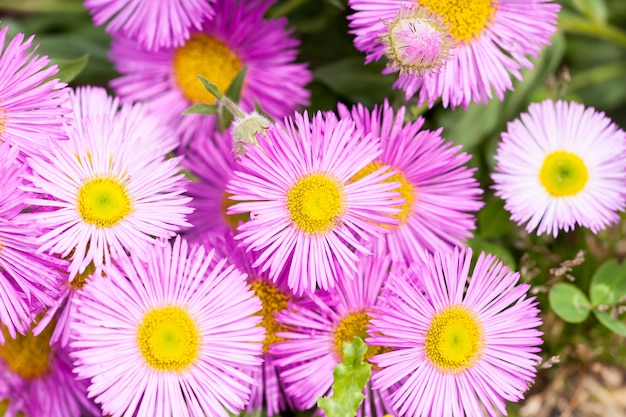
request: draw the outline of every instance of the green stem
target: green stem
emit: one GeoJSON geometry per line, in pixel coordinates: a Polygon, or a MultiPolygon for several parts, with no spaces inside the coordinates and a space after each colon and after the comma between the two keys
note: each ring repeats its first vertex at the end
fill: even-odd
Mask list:
{"type": "Polygon", "coordinates": [[[560,29],[567,33],[590,36],[599,38],[613,42],[626,49],[626,33],[619,29],[601,22],[591,21],[581,17],[567,13],[562,13],[559,18],[559,25],[560,29]]]}
{"type": "Polygon", "coordinates": [[[575,91],[588,86],[600,83],[620,77],[623,77],[626,73],[626,61],[621,61],[599,66],[572,74],[571,80],[568,84],[568,90],[575,91]]]}
{"type": "Polygon", "coordinates": [[[302,5],[308,1],[306,0],[288,0],[270,9],[268,13],[269,17],[280,17],[287,16],[302,5]]]}

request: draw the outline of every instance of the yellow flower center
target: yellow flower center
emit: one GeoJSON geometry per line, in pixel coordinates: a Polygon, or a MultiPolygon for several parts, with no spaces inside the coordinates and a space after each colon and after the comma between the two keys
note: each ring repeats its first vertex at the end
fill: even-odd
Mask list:
{"type": "MultiPolygon", "coordinates": [[[[392,226],[384,225],[388,228],[396,228],[406,223],[410,218],[413,206],[416,200],[416,188],[409,182],[401,171],[390,168],[398,172],[383,182],[389,183],[394,182],[400,183],[400,187],[391,191],[398,192],[402,195],[397,199],[404,199],[404,204],[393,207],[396,208],[401,209],[401,212],[391,215],[393,217],[399,220],[400,223],[396,226],[392,226]]],[[[375,161],[367,165],[353,176],[350,180],[352,182],[359,180],[372,173],[384,166],[381,162],[375,161]]]]}
{"type": "Polygon", "coordinates": [[[269,351],[269,347],[273,344],[285,339],[276,336],[277,332],[285,331],[285,328],[276,321],[274,314],[287,308],[287,303],[289,299],[289,295],[284,293],[271,283],[265,280],[260,279],[256,279],[252,282],[251,286],[257,296],[261,299],[262,305],[262,310],[257,314],[263,317],[261,324],[266,330],[266,337],[263,343],[263,350],[266,355],[269,351]]]}
{"type": "Polygon", "coordinates": [[[584,189],[588,179],[588,171],[582,159],[575,154],[564,151],[557,151],[548,155],[545,159],[539,174],[540,181],[550,195],[557,197],[565,197],[577,194],[584,189]]]}
{"type": "Polygon", "coordinates": [[[235,204],[242,202],[238,201],[229,199],[230,193],[224,192],[221,203],[221,213],[224,220],[233,230],[237,230],[240,222],[246,223],[249,219],[249,212],[229,215],[227,213],[228,208],[235,204]]]}
{"type": "Polygon", "coordinates": [[[310,233],[317,233],[327,231],[338,223],[344,207],[344,194],[343,185],[336,180],[324,174],[312,174],[299,180],[287,193],[287,204],[292,220],[300,229],[310,233]]]}
{"type": "MultiPolygon", "coordinates": [[[[335,353],[339,361],[342,361],[343,357],[343,343],[352,343],[355,336],[357,336],[364,340],[368,337],[367,330],[370,319],[369,315],[363,311],[357,311],[349,314],[341,319],[335,329],[334,334],[335,353]]],[[[368,346],[367,350],[362,360],[366,361],[377,354],[382,353],[383,348],[378,346],[368,346]]]]}
{"type": "Polygon", "coordinates": [[[88,280],[95,271],[95,266],[93,262],[90,262],[89,264],[82,273],[78,273],[74,278],[69,284],[70,288],[73,290],[81,290],[84,286],[88,280]]]}
{"type": "Polygon", "coordinates": [[[118,180],[114,178],[106,178],[98,177],[84,183],[78,192],[77,203],[77,208],[82,219],[87,223],[95,225],[100,228],[106,228],[114,226],[126,217],[132,210],[132,205],[125,186],[118,180]]]}
{"type": "Polygon", "coordinates": [[[473,366],[476,361],[480,356],[484,345],[484,335],[481,324],[470,310],[462,306],[451,306],[435,315],[426,334],[425,348],[427,357],[441,370],[445,372],[461,372],[473,366]]]}
{"type": "Polygon", "coordinates": [[[415,0],[418,5],[427,7],[429,12],[437,14],[442,17],[449,25],[449,29],[452,37],[459,42],[467,42],[471,41],[481,34],[490,24],[493,19],[497,5],[497,1],[493,0],[415,0]]]}
{"type": "Polygon", "coordinates": [[[17,334],[16,339],[12,339],[5,327],[2,325],[2,332],[5,339],[5,344],[0,346],[0,357],[7,365],[12,372],[28,380],[42,377],[50,370],[51,350],[50,341],[55,325],[52,321],[39,335],[34,336],[30,330],[26,335],[17,334]]]}
{"type": "Polygon", "coordinates": [[[138,330],[138,345],[147,364],[153,368],[162,371],[181,371],[194,362],[198,355],[198,349],[200,342],[200,338],[196,324],[186,311],[178,307],[165,307],[152,310],[145,315],[138,330]]]}
{"type": "Polygon", "coordinates": [[[215,97],[205,89],[196,76],[200,75],[210,81],[218,87],[221,92],[225,93],[242,66],[241,62],[224,43],[210,36],[202,34],[195,34],[181,47],[174,52],[173,67],[175,80],[186,99],[194,103],[214,103],[215,97]]]}

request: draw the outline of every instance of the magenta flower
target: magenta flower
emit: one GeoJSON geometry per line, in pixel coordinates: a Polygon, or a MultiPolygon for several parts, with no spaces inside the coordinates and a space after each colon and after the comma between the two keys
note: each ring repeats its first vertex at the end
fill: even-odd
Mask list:
{"type": "MultiPolygon", "coordinates": [[[[179,141],[171,127],[166,126],[158,116],[149,114],[143,103],[132,103],[120,104],[119,97],[109,96],[106,90],[101,87],[83,86],[70,91],[68,104],[72,111],[73,120],[82,121],[88,118],[93,119],[104,116],[118,123],[126,124],[127,132],[126,136],[130,141],[140,136],[144,142],[144,146],[149,149],[158,149],[164,155],[178,147],[179,141]]],[[[74,124],[75,129],[81,129],[83,122],[74,124]]]]}
{"type": "Polygon", "coordinates": [[[76,319],[71,323],[73,356],[77,361],[75,371],[81,378],[90,378],[89,393],[107,414],[163,417],[170,416],[229,416],[228,412],[237,413],[245,407],[253,380],[242,370],[260,366],[264,329],[258,326],[261,318],[253,315],[262,308],[259,299],[251,292],[244,275],[221,259],[212,267],[214,250],[207,254],[203,246],[190,246],[178,236],[172,246],[162,239],[150,248],[146,263],[130,258],[118,258],[117,264],[104,266],[106,277],[96,276],[81,291],[76,319]]]}
{"type": "Polygon", "coordinates": [[[537,228],[537,234],[549,233],[556,237],[559,230],[567,231],[574,228],[576,224],[590,229],[595,233],[618,221],[620,212],[626,208],[626,133],[602,113],[577,103],[546,101],[529,105],[528,113],[523,113],[520,118],[508,124],[508,130],[504,132],[495,157],[497,164],[492,175],[497,196],[505,200],[505,208],[511,212],[511,219],[520,225],[526,222],[526,231],[531,232],[537,228]]]}
{"type": "Polygon", "coordinates": [[[389,232],[376,242],[379,253],[391,252],[394,259],[406,261],[419,260],[418,254],[424,249],[433,252],[448,251],[472,236],[471,232],[476,226],[475,213],[484,205],[478,198],[483,193],[473,175],[475,170],[465,166],[472,156],[460,151],[461,146],[455,146],[441,137],[442,128],[435,131],[420,130],[424,122],[423,118],[404,124],[405,108],[400,108],[396,114],[386,101],[382,107],[376,106],[371,112],[360,104],[350,110],[339,104],[339,114],[344,118],[352,118],[364,133],[370,133],[381,140],[382,154],[360,171],[354,178],[359,178],[384,166],[395,172],[387,181],[394,181],[401,185],[397,190],[404,200],[400,212],[394,215],[400,224],[388,227],[389,232]]]}
{"type": "MultiPolygon", "coordinates": [[[[35,337],[31,332],[25,335],[19,335],[14,339],[6,337],[5,343],[0,346],[0,402],[6,400],[8,405],[4,416],[11,417],[23,415],[30,416],[65,417],[102,416],[101,410],[87,398],[86,382],[77,380],[73,372],[73,365],[66,350],[49,343],[54,326],[52,325],[35,337]]],[[[3,336],[7,336],[4,328],[2,328],[3,336]]]]}
{"type": "Polygon", "coordinates": [[[138,42],[144,48],[151,50],[181,46],[190,37],[192,32],[200,30],[203,22],[213,17],[213,4],[215,0],[187,0],[183,1],[161,0],[146,2],[142,0],[85,0],[84,5],[90,12],[97,27],[107,22],[106,31],[138,42]]]}
{"type": "Polygon", "coordinates": [[[424,261],[415,263],[407,274],[393,277],[385,285],[385,302],[373,314],[367,343],[392,350],[370,359],[381,369],[372,376],[374,389],[393,389],[390,399],[394,409],[402,416],[447,416],[456,417],[506,414],[505,401],[519,401],[536,375],[535,365],[540,361],[541,332],[537,328],[541,323],[535,297],[528,298],[529,284],[518,284],[519,273],[513,273],[493,256],[480,253],[470,277],[471,249],[455,250],[451,253],[430,255],[424,254],[424,261]]]}
{"type": "Polygon", "coordinates": [[[39,45],[32,45],[34,35],[24,41],[24,34],[19,33],[5,46],[8,26],[0,29],[0,143],[9,141],[12,146],[17,146],[25,155],[42,155],[46,142],[51,139],[66,139],[62,126],[68,120],[63,118],[70,110],[61,106],[66,102],[65,85],[57,79],[46,81],[59,71],[56,65],[49,65],[50,61],[46,56],[40,57],[34,54],[39,45]]]}
{"type": "Polygon", "coordinates": [[[335,115],[317,113],[310,122],[306,113],[286,122],[286,128],[276,126],[266,131],[266,136],[258,135],[259,146],[248,146],[233,179],[227,189],[233,200],[244,201],[230,207],[228,213],[250,213],[250,220],[240,225],[236,237],[248,250],[261,251],[253,267],[260,266],[262,272],[269,270],[269,278],[275,281],[282,270],[287,270],[287,284],[296,295],[315,291],[318,285],[323,289],[333,288],[338,279],[351,279],[357,272],[358,253],[370,253],[360,240],[385,233],[383,225],[396,225],[398,220],[389,215],[399,211],[392,207],[402,202],[392,199],[399,194],[389,191],[397,187],[397,183],[383,183],[390,175],[385,166],[355,182],[349,181],[356,173],[380,155],[379,141],[356,127],[351,120],[338,121],[335,115]]]}
{"type": "MultiPolygon", "coordinates": [[[[39,245],[36,240],[44,232],[27,219],[27,215],[20,213],[27,208],[25,201],[27,195],[21,188],[26,166],[19,161],[19,148],[10,146],[9,142],[2,142],[0,146],[0,322],[11,338],[15,338],[19,332],[23,334],[28,330],[33,317],[40,312],[48,305],[55,303],[63,277],[61,270],[67,266],[67,262],[45,254],[38,254],[39,245]]],[[[4,330],[0,335],[0,344],[4,342],[4,330]]]]}
{"type": "Polygon", "coordinates": [[[212,82],[224,93],[239,71],[246,65],[248,69],[244,82],[240,103],[243,110],[248,112],[255,109],[255,100],[269,116],[277,118],[292,114],[296,107],[309,103],[309,92],[303,87],[313,78],[306,65],[295,62],[299,43],[286,28],[286,19],[265,19],[264,14],[272,2],[264,0],[243,1],[239,0],[220,0],[215,5],[215,18],[210,21],[205,21],[201,29],[179,48],[166,48],[155,52],[143,50],[137,43],[114,36],[110,56],[117,70],[124,75],[112,81],[111,85],[123,101],[145,101],[149,109],[170,125],[174,126],[185,144],[198,134],[207,135],[214,130],[216,116],[196,115],[182,116],[182,112],[195,103],[214,103],[214,97],[204,89],[196,76],[200,75],[212,82]]]}
{"type": "MultiPolygon", "coordinates": [[[[403,89],[408,100],[417,93],[419,106],[425,103],[432,107],[440,97],[444,107],[468,106],[472,102],[486,103],[494,94],[502,101],[506,91],[513,89],[511,76],[521,79],[520,68],[533,68],[528,56],[537,57],[543,45],[549,44],[551,37],[556,30],[556,20],[560,5],[549,0],[539,0],[530,2],[515,0],[464,0],[460,1],[424,0],[413,1],[403,0],[350,0],[349,5],[354,12],[349,18],[351,31],[356,37],[354,42],[357,49],[366,53],[366,63],[377,61],[384,56],[389,44],[400,44],[409,40],[400,36],[405,32],[393,33],[400,23],[415,30],[441,33],[444,38],[447,31],[454,45],[447,60],[443,57],[432,61],[442,65],[435,65],[432,71],[427,70],[422,74],[401,74],[393,87],[403,89]],[[432,15],[443,18],[443,25],[433,21],[432,15]],[[407,8],[410,15],[407,22],[407,8]]],[[[424,53],[434,46],[436,39],[428,37],[429,49],[419,48],[418,52],[424,53]]],[[[388,73],[398,69],[393,60],[390,67],[383,72],[388,73]]],[[[417,37],[415,41],[423,41],[424,37],[417,37]]]]}
{"type": "Polygon", "coordinates": [[[210,138],[204,135],[196,137],[189,145],[189,150],[185,153],[183,162],[191,175],[198,178],[187,185],[187,194],[193,198],[189,205],[195,210],[189,217],[189,222],[195,226],[184,234],[191,239],[198,239],[201,235],[210,234],[224,235],[236,229],[240,221],[247,221],[247,214],[231,215],[227,214],[227,209],[236,202],[230,199],[226,188],[229,180],[234,177],[233,171],[237,165],[232,149],[233,145],[230,128],[224,133],[215,132],[210,138]]]}
{"type": "MultiPolygon", "coordinates": [[[[365,339],[372,312],[378,308],[381,301],[379,297],[380,291],[391,270],[400,271],[404,264],[392,264],[389,257],[367,257],[360,258],[358,275],[353,279],[341,279],[333,291],[310,294],[306,297],[289,303],[287,309],[275,315],[279,325],[284,326],[285,331],[276,333],[282,340],[271,347],[270,351],[279,370],[279,374],[287,394],[299,409],[308,409],[316,405],[317,398],[328,394],[331,389],[333,381],[333,370],[342,360],[344,342],[352,342],[355,335],[365,339]]],[[[369,384],[364,393],[367,395],[358,412],[359,416],[381,416],[386,413],[385,400],[386,392],[372,391],[369,384]]],[[[366,361],[378,352],[378,347],[369,347],[365,355],[366,361]]]]}
{"type": "Polygon", "coordinates": [[[131,251],[134,256],[140,256],[156,237],[172,237],[181,227],[187,227],[186,216],[192,209],[187,206],[190,198],[180,195],[185,191],[183,175],[179,173],[178,158],[165,159],[161,149],[151,149],[152,139],[134,136],[133,121],[102,116],[75,121],[75,127],[68,129],[69,140],[51,145],[48,159],[34,158],[28,160],[34,174],[26,177],[33,184],[26,189],[36,194],[26,202],[37,207],[54,208],[55,210],[31,213],[30,218],[48,230],[38,240],[41,245],[40,251],[47,251],[72,260],[69,269],[71,281],[76,274],[83,272],[92,261],[96,268],[111,261],[111,257],[131,251]]]}

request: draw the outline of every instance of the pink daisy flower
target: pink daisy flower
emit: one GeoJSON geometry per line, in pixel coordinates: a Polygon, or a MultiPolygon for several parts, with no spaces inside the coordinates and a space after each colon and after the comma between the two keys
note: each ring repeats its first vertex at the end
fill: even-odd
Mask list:
{"type": "Polygon", "coordinates": [[[424,254],[424,261],[413,264],[407,275],[390,278],[385,287],[385,302],[373,314],[367,342],[372,345],[393,349],[370,359],[381,369],[372,376],[374,389],[393,389],[390,399],[394,409],[402,416],[454,416],[506,415],[505,401],[519,401],[535,377],[535,366],[541,359],[536,353],[540,351],[542,333],[537,328],[541,323],[535,297],[528,298],[529,284],[518,284],[519,274],[512,272],[493,256],[480,253],[470,277],[471,249],[455,250],[451,253],[430,255],[424,254]]]}
{"type": "MultiPolygon", "coordinates": [[[[18,159],[19,149],[11,146],[7,141],[0,144],[0,322],[5,330],[13,338],[28,331],[33,316],[55,302],[63,277],[61,271],[68,263],[48,255],[37,253],[39,246],[35,240],[43,233],[37,226],[31,223],[21,211],[28,207],[25,203],[26,193],[19,188],[22,184],[22,178],[26,168],[18,159]]],[[[0,344],[4,342],[4,330],[0,335],[0,344]]]]}
{"type": "Polygon", "coordinates": [[[178,236],[173,245],[161,240],[151,247],[145,264],[134,258],[120,259],[119,265],[105,265],[105,277],[94,277],[82,291],[76,319],[72,324],[72,356],[78,361],[75,371],[81,378],[90,378],[89,396],[102,406],[104,413],[162,417],[176,415],[205,416],[227,416],[243,409],[250,394],[250,384],[254,382],[242,369],[260,366],[264,329],[258,325],[261,319],[253,315],[261,309],[260,300],[253,295],[245,281],[245,275],[230,266],[222,259],[213,267],[214,250],[207,254],[203,246],[190,246],[178,236]]]}
{"type": "Polygon", "coordinates": [[[213,17],[213,0],[160,0],[147,2],[140,0],[85,0],[84,5],[91,14],[96,26],[107,23],[106,30],[107,32],[137,41],[142,47],[151,50],[181,46],[191,36],[191,32],[200,30],[204,21],[213,17]]]}
{"type": "MultiPolygon", "coordinates": [[[[4,416],[11,417],[23,415],[30,416],[65,417],[98,416],[103,415],[98,407],[87,398],[86,382],[77,380],[73,372],[73,365],[66,351],[55,345],[50,345],[50,337],[54,326],[49,326],[44,332],[35,336],[30,332],[25,335],[19,335],[14,339],[7,338],[4,344],[0,346],[0,401],[5,400],[9,403],[4,416]]],[[[2,328],[2,333],[6,332],[6,328],[2,328]]]]}
{"type": "Polygon", "coordinates": [[[66,100],[64,84],[57,79],[46,81],[58,72],[57,65],[50,65],[50,60],[45,56],[40,57],[34,54],[39,45],[32,45],[34,35],[24,41],[24,34],[19,33],[6,45],[8,27],[0,28],[0,142],[10,141],[12,146],[17,146],[26,155],[41,155],[48,139],[66,139],[62,126],[65,120],[63,116],[70,111],[62,106],[66,100]]]}
{"type": "Polygon", "coordinates": [[[48,160],[36,158],[28,159],[34,175],[26,176],[33,185],[26,188],[35,195],[26,202],[34,206],[52,208],[56,210],[29,214],[33,219],[48,230],[39,239],[41,246],[40,251],[48,251],[66,258],[71,257],[70,281],[92,262],[98,267],[127,250],[140,257],[155,237],[171,237],[182,227],[190,226],[184,217],[193,210],[186,205],[191,198],[180,195],[185,191],[183,174],[179,174],[178,158],[165,159],[161,151],[148,148],[152,141],[129,135],[138,133],[126,127],[134,125],[132,119],[126,123],[103,116],[74,122],[80,127],[68,128],[69,140],[58,144],[52,143],[48,160]]]}
{"type": "Polygon", "coordinates": [[[284,277],[280,278],[275,282],[267,278],[267,274],[260,271],[258,267],[253,267],[256,256],[256,252],[245,252],[242,248],[238,248],[233,238],[232,230],[221,235],[215,234],[204,240],[207,247],[215,247],[217,255],[223,256],[238,269],[247,275],[247,281],[256,295],[261,300],[262,310],[256,314],[262,317],[261,325],[265,330],[265,338],[263,342],[263,367],[247,368],[248,375],[257,382],[252,387],[250,399],[245,409],[247,413],[254,415],[259,414],[263,409],[266,416],[275,416],[288,408],[292,408],[291,400],[284,394],[284,389],[279,379],[273,356],[270,351],[274,345],[284,339],[276,335],[286,329],[276,321],[275,315],[288,307],[288,303],[298,300],[287,287],[284,277]]]}
{"type": "Polygon", "coordinates": [[[214,103],[215,98],[206,90],[197,78],[199,74],[213,83],[224,93],[235,77],[245,65],[248,69],[244,82],[240,102],[242,109],[247,112],[254,110],[256,101],[269,116],[277,118],[292,114],[296,107],[309,104],[309,92],[303,87],[313,79],[305,64],[295,63],[299,42],[291,36],[292,31],[286,29],[287,19],[264,19],[264,14],[272,2],[264,0],[243,1],[239,0],[221,0],[215,4],[215,19],[204,22],[202,29],[193,34],[185,44],[178,48],[166,48],[159,51],[145,51],[138,44],[114,36],[110,56],[117,70],[123,75],[110,83],[123,101],[145,101],[148,108],[177,130],[185,144],[199,133],[205,135],[214,129],[215,116],[193,115],[182,116],[182,112],[195,103],[214,103]]]}
{"type": "Polygon", "coordinates": [[[224,133],[214,132],[210,139],[203,135],[196,138],[189,144],[189,149],[184,156],[183,163],[193,177],[198,178],[187,185],[187,194],[193,198],[189,205],[195,210],[189,216],[189,222],[195,226],[185,234],[191,239],[197,239],[202,235],[215,233],[221,236],[236,229],[240,222],[245,222],[249,217],[247,213],[233,215],[227,214],[227,209],[236,202],[229,199],[229,195],[226,189],[228,181],[234,177],[233,173],[237,165],[232,149],[231,128],[224,133]]]}
{"type": "MultiPolygon", "coordinates": [[[[326,395],[330,392],[333,381],[333,370],[342,360],[344,342],[352,342],[355,335],[365,339],[372,312],[376,310],[380,303],[379,295],[381,288],[389,274],[390,269],[399,270],[402,264],[392,265],[389,257],[368,257],[361,258],[359,265],[359,273],[354,279],[340,279],[335,290],[329,293],[324,292],[312,294],[303,299],[290,302],[287,309],[275,315],[278,323],[287,329],[276,334],[284,340],[272,345],[271,350],[275,364],[279,367],[281,380],[285,386],[285,391],[299,409],[308,409],[316,405],[317,398],[326,395]]],[[[358,416],[382,416],[386,411],[384,401],[385,393],[377,391],[372,392],[369,383],[364,392],[366,396],[358,412],[358,416]]],[[[366,361],[379,351],[379,347],[370,346],[364,357],[366,361]]]]}
{"type": "Polygon", "coordinates": [[[399,211],[392,207],[402,202],[394,199],[398,194],[391,191],[399,184],[382,182],[392,175],[384,167],[357,181],[349,181],[356,173],[380,155],[379,141],[355,126],[351,120],[338,120],[332,112],[324,116],[320,111],[309,122],[307,114],[296,114],[295,119],[286,121],[286,127],[272,127],[259,137],[259,146],[248,146],[233,179],[227,189],[233,200],[245,201],[230,207],[228,213],[250,213],[250,220],[240,225],[235,239],[240,240],[247,249],[261,252],[253,266],[261,266],[261,272],[269,271],[269,278],[275,280],[286,268],[288,286],[298,296],[306,291],[313,292],[318,285],[323,289],[333,288],[339,278],[350,279],[357,274],[358,253],[370,253],[360,241],[385,232],[382,225],[395,225],[398,221],[390,215],[399,211]]]}
{"type": "MultiPolygon", "coordinates": [[[[72,116],[74,120],[94,119],[100,117],[105,116],[118,123],[126,123],[127,135],[130,139],[142,137],[146,148],[157,149],[164,155],[178,147],[179,141],[172,128],[163,124],[160,118],[155,115],[149,114],[143,103],[134,103],[120,104],[119,97],[109,96],[106,90],[101,87],[85,86],[70,90],[69,99],[69,106],[74,111],[72,116]]],[[[75,128],[80,129],[82,123],[76,123],[75,128]]]]}
{"type": "MultiPolygon", "coordinates": [[[[404,73],[400,75],[393,87],[404,90],[407,100],[418,93],[419,106],[427,102],[432,107],[440,97],[444,107],[468,106],[472,102],[487,103],[494,93],[502,101],[506,91],[513,89],[511,75],[521,80],[520,68],[533,68],[528,56],[537,57],[543,45],[549,44],[551,37],[556,30],[556,20],[560,5],[548,0],[527,1],[511,0],[462,0],[453,2],[441,0],[391,0],[383,2],[376,0],[350,0],[349,5],[355,12],[349,16],[351,32],[356,36],[354,42],[357,49],[366,53],[366,63],[381,60],[390,44],[428,42],[430,49],[416,51],[426,57],[426,63],[437,62],[432,70],[428,68],[421,74],[404,73]],[[438,45],[441,52],[447,49],[443,40],[446,36],[450,36],[454,45],[448,56],[437,59],[431,49],[438,45]],[[390,32],[406,25],[406,29],[397,33],[390,32]],[[429,15],[415,10],[425,10],[429,15]],[[391,34],[392,40],[385,41],[391,34]]],[[[417,61],[418,57],[404,57],[407,63],[417,61]]],[[[388,74],[396,69],[392,60],[391,67],[383,72],[388,74]]]]}
{"type": "Polygon", "coordinates": [[[376,106],[371,112],[360,104],[350,109],[339,104],[339,114],[345,118],[352,118],[364,132],[380,138],[382,154],[355,175],[354,180],[385,166],[396,172],[387,181],[400,183],[399,193],[404,200],[400,212],[393,216],[399,220],[399,225],[389,227],[390,231],[377,241],[379,253],[391,252],[393,258],[409,261],[419,259],[416,255],[425,249],[431,252],[448,251],[472,236],[471,232],[476,226],[475,213],[484,205],[478,198],[483,193],[473,175],[476,169],[470,169],[465,166],[472,156],[460,151],[461,147],[445,141],[441,136],[441,128],[435,131],[420,130],[424,122],[423,118],[404,124],[405,108],[400,108],[396,114],[386,101],[382,107],[376,106]]]}
{"type": "Polygon", "coordinates": [[[529,105],[528,113],[521,114],[520,118],[509,123],[500,143],[495,157],[497,164],[493,175],[495,194],[505,200],[505,209],[511,212],[511,219],[520,225],[526,223],[526,229],[529,233],[536,229],[538,234],[548,233],[556,237],[559,230],[568,231],[578,225],[589,228],[595,233],[618,221],[620,212],[626,208],[626,134],[603,113],[573,102],[546,100],[529,105]]]}

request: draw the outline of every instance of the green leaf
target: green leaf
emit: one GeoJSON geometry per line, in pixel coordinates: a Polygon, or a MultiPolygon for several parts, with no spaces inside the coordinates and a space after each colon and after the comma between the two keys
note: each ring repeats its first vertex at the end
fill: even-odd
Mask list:
{"type": "Polygon", "coordinates": [[[598,268],[592,278],[590,288],[590,295],[591,301],[594,307],[601,305],[613,305],[618,302],[621,298],[626,296],[626,262],[619,264],[613,259],[605,262],[598,268]]]}
{"type": "Polygon", "coordinates": [[[486,204],[478,214],[478,234],[483,238],[490,238],[501,237],[510,229],[513,224],[510,219],[510,213],[504,209],[504,201],[500,198],[494,196],[487,200],[486,204]]]}
{"type": "Polygon", "coordinates": [[[607,313],[594,310],[594,313],[600,322],[612,331],[622,336],[626,336],[626,323],[623,321],[614,318],[607,313]]]}
{"type": "Polygon", "coordinates": [[[565,321],[571,323],[579,323],[585,320],[588,316],[592,306],[586,295],[580,289],[574,285],[569,283],[557,283],[551,288],[549,295],[549,303],[554,312],[565,321]]]}
{"type": "Polygon", "coordinates": [[[475,254],[479,254],[481,251],[495,255],[504,265],[508,265],[512,270],[516,270],[516,263],[515,259],[509,250],[504,246],[498,243],[489,241],[477,236],[467,241],[467,245],[470,246],[475,254]]]}
{"type": "Polygon", "coordinates": [[[227,89],[225,95],[238,104],[240,98],[243,85],[248,68],[247,66],[243,66],[237,74],[227,89]]]}
{"type": "Polygon", "coordinates": [[[198,75],[197,77],[202,83],[206,90],[212,94],[218,99],[221,99],[223,96],[222,92],[219,89],[215,84],[203,77],[198,75]]]}
{"type": "Polygon", "coordinates": [[[183,115],[194,114],[212,115],[217,113],[218,109],[217,106],[203,103],[198,103],[193,105],[188,108],[182,113],[183,115]]]}
{"type": "Polygon", "coordinates": [[[59,59],[51,58],[51,64],[56,64],[58,67],[58,73],[51,78],[59,78],[62,82],[69,83],[75,79],[83,70],[86,66],[88,62],[89,58],[89,54],[87,54],[75,59],[59,59]]]}
{"type": "Polygon", "coordinates": [[[83,2],[80,0],[23,0],[19,1],[11,0],[0,0],[0,9],[9,10],[15,12],[33,13],[56,12],[74,12],[84,10],[83,2]]]}
{"type": "Polygon", "coordinates": [[[319,397],[317,402],[318,406],[326,411],[327,417],[354,417],[364,397],[362,393],[371,375],[371,365],[363,362],[363,356],[367,350],[367,346],[361,338],[355,336],[352,343],[343,343],[343,361],[335,367],[334,372],[333,393],[333,397],[319,397]]]}

